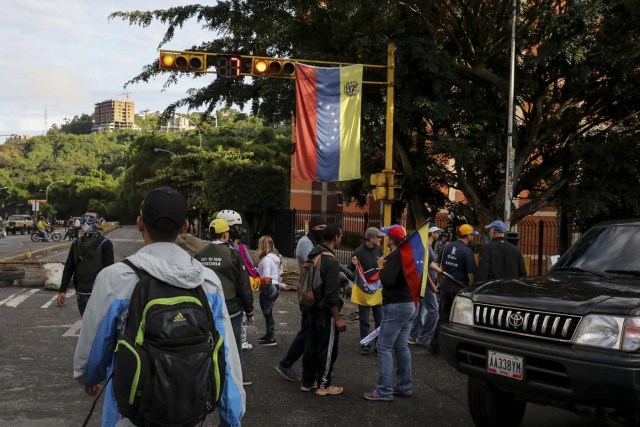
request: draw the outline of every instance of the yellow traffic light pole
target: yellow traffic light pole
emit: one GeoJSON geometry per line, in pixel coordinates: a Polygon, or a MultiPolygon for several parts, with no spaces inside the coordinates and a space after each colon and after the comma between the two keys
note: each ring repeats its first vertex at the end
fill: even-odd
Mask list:
{"type": "MultiPolygon", "coordinates": [[[[392,180],[393,178],[393,131],[394,111],[395,59],[395,44],[389,41],[387,52],[387,80],[386,103],[386,132],[385,155],[385,173],[390,173],[392,180]]],[[[391,225],[393,195],[387,195],[384,201],[383,224],[386,228],[391,225]]]]}
{"type": "MultiPolygon", "coordinates": [[[[239,65],[241,60],[251,61],[251,72],[237,70],[236,77],[250,76],[255,77],[259,76],[277,78],[294,79],[293,72],[287,71],[287,65],[298,63],[335,65],[340,66],[353,65],[352,63],[286,58],[278,58],[248,55],[239,55],[193,51],[160,50],[159,66],[161,70],[185,72],[212,73],[217,72],[208,70],[208,59],[229,58],[233,57],[239,65]],[[270,62],[278,62],[277,73],[270,74],[266,73],[269,68],[270,62]],[[257,63],[264,63],[257,73],[253,73],[257,63]]],[[[383,219],[383,224],[386,228],[391,225],[392,203],[394,199],[393,188],[394,172],[393,167],[393,138],[395,67],[395,46],[394,42],[389,42],[387,48],[387,65],[362,64],[366,68],[387,68],[387,81],[363,81],[362,84],[386,85],[386,120],[385,165],[382,173],[385,177],[385,183],[383,219]]]]}

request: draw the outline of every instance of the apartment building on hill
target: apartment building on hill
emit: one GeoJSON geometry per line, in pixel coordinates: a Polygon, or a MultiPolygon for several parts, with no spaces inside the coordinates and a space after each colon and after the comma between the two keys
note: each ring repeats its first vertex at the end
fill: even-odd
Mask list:
{"type": "Polygon", "coordinates": [[[139,127],[135,124],[134,119],[135,104],[134,101],[124,100],[112,100],[103,101],[95,104],[94,113],[92,117],[93,124],[92,128],[92,132],[110,131],[122,129],[130,129],[139,130],[139,127]]]}

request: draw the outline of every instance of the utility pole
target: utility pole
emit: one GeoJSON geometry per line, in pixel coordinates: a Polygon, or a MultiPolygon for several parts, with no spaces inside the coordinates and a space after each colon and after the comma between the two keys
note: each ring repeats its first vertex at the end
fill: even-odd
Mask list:
{"type": "Polygon", "coordinates": [[[504,221],[508,230],[511,228],[511,205],[513,197],[514,163],[513,132],[514,111],[515,59],[515,45],[516,29],[517,7],[517,0],[513,0],[512,19],[511,50],[510,71],[509,100],[507,139],[507,152],[505,178],[505,196],[504,221]]]}

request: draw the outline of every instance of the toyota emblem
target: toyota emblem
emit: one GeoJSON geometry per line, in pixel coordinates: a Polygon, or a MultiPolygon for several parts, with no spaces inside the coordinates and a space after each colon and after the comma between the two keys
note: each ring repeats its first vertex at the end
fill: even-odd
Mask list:
{"type": "Polygon", "coordinates": [[[518,313],[514,313],[509,316],[509,323],[514,327],[520,327],[523,323],[523,317],[518,313]]]}

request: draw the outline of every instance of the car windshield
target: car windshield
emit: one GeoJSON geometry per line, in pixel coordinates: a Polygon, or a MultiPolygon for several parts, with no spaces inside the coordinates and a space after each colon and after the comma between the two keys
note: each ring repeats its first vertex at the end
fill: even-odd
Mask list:
{"type": "Polygon", "coordinates": [[[638,253],[640,249],[640,227],[631,224],[600,227],[589,230],[571,249],[560,258],[554,267],[554,271],[561,269],[577,269],[595,272],[632,271],[638,271],[640,264],[638,253]]]}

